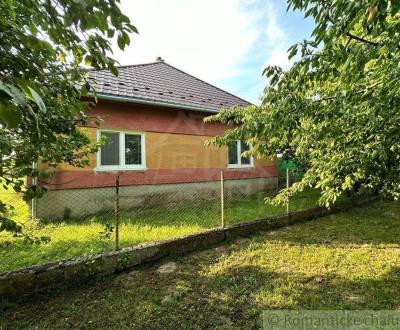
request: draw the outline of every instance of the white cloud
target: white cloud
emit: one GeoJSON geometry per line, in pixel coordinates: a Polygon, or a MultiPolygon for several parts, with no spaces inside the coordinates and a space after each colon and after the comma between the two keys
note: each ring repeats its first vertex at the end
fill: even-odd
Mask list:
{"type": "Polygon", "coordinates": [[[288,56],[286,49],[286,47],[284,48],[278,47],[275,49],[273,49],[268,57],[267,64],[265,65],[275,65],[280,66],[285,69],[288,69],[291,65],[291,61],[289,61],[288,56]]]}
{"type": "Polygon", "coordinates": [[[267,27],[265,32],[266,38],[266,44],[268,51],[268,57],[265,66],[272,65],[277,65],[287,69],[291,66],[292,62],[288,58],[287,49],[289,46],[289,39],[287,34],[281,25],[279,25],[278,19],[279,17],[275,6],[273,2],[269,2],[266,8],[267,12],[267,27]]]}
{"type": "Polygon", "coordinates": [[[149,0],[142,1],[121,0],[122,11],[131,18],[131,22],[139,29],[139,35],[133,35],[130,46],[123,52],[119,50],[115,43],[113,47],[115,51],[114,57],[122,64],[133,64],[153,62],[159,56],[163,57],[167,62],[191,74],[255,103],[269,80],[261,77],[262,70],[269,65],[278,65],[287,70],[294,62],[288,60],[286,51],[293,42],[293,24],[297,24],[289,19],[285,12],[285,3],[278,0],[149,0]]]}
{"type": "Polygon", "coordinates": [[[132,37],[131,44],[124,52],[118,50],[115,45],[115,57],[123,64],[131,64],[153,62],[157,56],[161,56],[169,63],[198,77],[211,82],[234,77],[241,74],[240,64],[262,33],[255,23],[259,18],[259,14],[255,9],[248,6],[252,0],[204,0],[200,1],[172,0],[167,1],[153,0],[139,1],[123,0],[121,4],[122,10],[139,30],[139,35],[132,37]]]}
{"type": "Polygon", "coordinates": [[[266,35],[268,39],[268,42],[273,45],[279,45],[286,39],[286,35],[281,27],[278,23],[278,18],[275,6],[272,2],[269,2],[266,7],[267,13],[267,22],[266,35]]]}

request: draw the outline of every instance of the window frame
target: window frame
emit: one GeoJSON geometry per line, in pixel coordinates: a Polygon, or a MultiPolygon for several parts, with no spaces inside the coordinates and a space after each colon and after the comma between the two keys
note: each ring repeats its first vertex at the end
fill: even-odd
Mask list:
{"type": "Polygon", "coordinates": [[[119,133],[119,161],[120,165],[101,165],[101,146],[97,152],[96,160],[97,162],[95,170],[98,171],[109,171],[132,170],[147,170],[146,169],[145,135],[144,133],[135,131],[118,130],[110,129],[97,129],[97,141],[100,141],[102,131],[103,132],[119,133]],[[125,135],[140,135],[141,139],[141,156],[142,164],[125,164],[125,135]]]}
{"type": "MultiPolygon", "coordinates": [[[[237,155],[238,163],[234,164],[230,164],[229,161],[229,146],[227,147],[228,165],[227,167],[230,168],[250,168],[254,167],[254,160],[252,155],[249,156],[250,160],[250,164],[242,164],[242,156],[241,140],[236,140],[235,143],[236,143],[237,155]]],[[[250,148],[252,147],[251,144],[249,144],[250,148]]]]}

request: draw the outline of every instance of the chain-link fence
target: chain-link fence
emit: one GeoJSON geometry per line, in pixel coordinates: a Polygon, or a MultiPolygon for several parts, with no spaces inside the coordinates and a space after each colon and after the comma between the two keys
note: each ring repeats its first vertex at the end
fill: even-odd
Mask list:
{"type": "MultiPolygon", "coordinates": [[[[11,238],[3,234],[0,238],[0,253],[3,246],[13,246],[15,254],[23,254],[25,258],[20,262],[15,263],[15,267],[30,264],[66,258],[83,254],[99,252],[150,241],[162,240],[215,228],[286,213],[285,205],[277,206],[266,203],[264,198],[277,193],[278,177],[229,180],[225,179],[225,172],[216,173],[212,181],[202,182],[188,182],[157,184],[130,184],[122,172],[113,175],[113,184],[106,187],[93,187],[82,189],[50,189],[42,198],[30,203],[25,203],[20,195],[2,191],[0,197],[3,202],[14,205],[14,209],[8,216],[22,223],[27,233],[40,237],[49,236],[51,240],[48,244],[33,249],[19,246],[16,238],[11,238]]],[[[316,196],[315,192],[306,192],[291,200],[291,211],[315,206],[316,196]]]]}

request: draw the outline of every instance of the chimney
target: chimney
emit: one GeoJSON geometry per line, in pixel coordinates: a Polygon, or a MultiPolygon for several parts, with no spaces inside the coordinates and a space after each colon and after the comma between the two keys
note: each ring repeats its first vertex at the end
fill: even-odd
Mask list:
{"type": "Polygon", "coordinates": [[[159,56],[156,58],[156,62],[162,63],[165,62],[163,58],[159,56]]]}

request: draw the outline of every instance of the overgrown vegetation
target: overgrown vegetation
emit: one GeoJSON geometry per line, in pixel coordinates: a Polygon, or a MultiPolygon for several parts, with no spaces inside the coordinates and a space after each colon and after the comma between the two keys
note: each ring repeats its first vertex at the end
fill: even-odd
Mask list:
{"type": "MultiPolygon", "coordinates": [[[[112,215],[87,218],[85,220],[69,219],[64,222],[51,224],[38,221],[27,221],[27,205],[15,195],[8,200],[15,202],[17,212],[9,216],[24,225],[24,231],[34,236],[48,236],[52,238],[50,243],[30,246],[18,239],[14,239],[7,235],[0,236],[0,272],[6,271],[37,264],[115,249],[113,234],[104,231],[105,226],[114,226],[114,220],[112,215]]],[[[220,226],[220,210],[219,199],[213,202],[207,201],[187,203],[185,207],[154,207],[148,210],[141,208],[121,213],[120,242],[121,247],[144,242],[167,239],[220,226]]],[[[265,193],[244,197],[235,200],[229,199],[226,206],[226,224],[232,224],[278,214],[285,214],[286,208],[282,206],[275,206],[269,205],[264,202],[265,193]]],[[[307,191],[291,200],[291,210],[297,210],[304,209],[315,206],[319,194],[315,191],[307,191]]]]}
{"type": "Polygon", "coordinates": [[[228,245],[177,259],[177,271],[167,274],[156,273],[157,265],[132,273],[98,282],[50,297],[46,296],[29,305],[22,306],[15,310],[5,311],[0,320],[0,327],[16,329],[23,328],[81,328],[158,329],[182,328],[199,329],[260,329],[261,312],[266,309],[378,309],[398,309],[400,298],[398,294],[400,290],[400,204],[395,202],[378,202],[368,206],[333,215],[310,222],[259,235],[246,241],[240,240],[228,245]]]}

